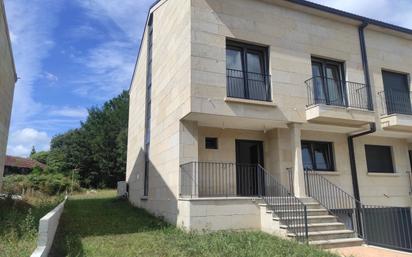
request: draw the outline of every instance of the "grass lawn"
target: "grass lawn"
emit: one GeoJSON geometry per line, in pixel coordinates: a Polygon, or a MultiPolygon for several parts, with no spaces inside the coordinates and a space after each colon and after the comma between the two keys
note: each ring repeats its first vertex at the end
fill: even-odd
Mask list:
{"type": "Polygon", "coordinates": [[[260,232],[223,232],[203,234],[186,233],[152,216],[143,210],[132,207],[126,200],[115,200],[115,191],[103,191],[96,194],[80,195],[69,198],[63,214],[50,256],[58,257],[67,256],[94,256],[98,257],[115,256],[125,257],[130,256],[214,256],[234,256],[238,257],[245,256],[277,256],[281,257],[292,256],[300,257],[313,256],[321,256],[330,257],[337,256],[305,245],[300,245],[292,241],[283,240],[260,232]]]}
{"type": "Polygon", "coordinates": [[[41,217],[54,208],[59,202],[63,200],[63,197],[53,197],[40,195],[42,196],[31,197],[27,197],[22,200],[0,199],[0,257],[25,257],[30,256],[36,247],[37,241],[38,224],[41,217]]]}

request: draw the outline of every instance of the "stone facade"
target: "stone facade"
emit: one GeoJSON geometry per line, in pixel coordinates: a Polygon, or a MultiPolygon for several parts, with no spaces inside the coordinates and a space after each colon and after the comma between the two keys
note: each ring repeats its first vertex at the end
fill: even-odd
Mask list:
{"type": "MultiPolygon", "coordinates": [[[[328,179],[349,193],[353,194],[352,180],[347,138],[351,134],[366,130],[370,122],[377,124],[377,131],[373,134],[355,139],[354,144],[361,199],[366,204],[412,207],[407,171],[411,170],[408,152],[412,135],[407,129],[386,129],[381,120],[381,101],[376,93],[383,90],[382,70],[397,71],[410,74],[412,70],[412,35],[370,25],[365,29],[366,45],[370,72],[373,110],[364,110],[318,106],[314,109],[307,108],[308,98],[305,81],[312,77],[311,58],[318,57],[344,62],[345,80],[365,84],[365,80],[358,29],[361,22],[279,0],[161,0],[149,10],[153,17],[153,71],[150,162],[149,177],[149,192],[147,198],[143,196],[144,165],[145,89],[146,81],[147,31],[144,35],[130,91],[130,109],[127,177],[130,201],[173,223],[188,228],[217,228],[206,219],[221,220],[220,215],[251,215],[260,210],[248,206],[245,213],[233,213],[245,200],[231,201],[179,199],[179,165],[193,161],[218,162],[236,162],[235,139],[262,140],[265,168],[285,185],[290,183],[287,170],[291,168],[294,172],[295,195],[304,196],[301,140],[326,141],[333,144],[335,170],[321,173],[328,179]],[[228,39],[266,47],[268,51],[269,73],[271,77],[271,102],[242,99],[234,99],[227,96],[226,60],[226,43],[228,39]],[[366,170],[365,144],[373,144],[391,146],[395,173],[373,174],[366,170]],[[205,148],[205,136],[218,138],[219,146],[217,150],[205,148]],[[210,218],[208,213],[221,213],[210,218]],[[222,208],[225,203],[232,208],[222,208]],[[201,211],[202,215],[193,212],[201,211]]],[[[242,228],[257,228],[260,217],[255,220],[242,228]]],[[[231,228],[224,221],[221,228],[231,228]]]]}
{"type": "Polygon", "coordinates": [[[17,78],[16,75],[13,58],[5,11],[3,0],[0,0],[0,70],[0,193],[1,191],[5,159],[8,136],[14,91],[14,86],[17,78]]]}

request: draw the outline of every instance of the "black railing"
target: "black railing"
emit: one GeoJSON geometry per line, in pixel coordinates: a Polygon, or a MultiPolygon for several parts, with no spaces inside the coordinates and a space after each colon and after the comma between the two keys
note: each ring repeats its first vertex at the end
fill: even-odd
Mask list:
{"type": "Polygon", "coordinates": [[[300,200],[294,196],[292,192],[286,189],[277,179],[267,172],[264,168],[259,165],[259,172],[263,178],[264,184],[262,197],[265,202],[274,212],[280,218],[282,223],[287,226],[288,231],[294,234],[297,241],[302,242],[306,242],[308,238],[307,206],[300,200]]]}
{"type": "Polygon", "coordinates": [[[307,89],[308,101],[308,107],[319,104],[354,108],[366,110],[373,110],[370,94],[367,85],[359,83],[339,80],[323,77],[314,77],[305,81],[307,89]]]}
{"type": "Polygon", "coordinates": [[[271,80],[270,75],[239,70],[227,69],[227,96],[230,97],[247,99],[263,101],[271,101],[271,95],[270,86],[271,80]]]}
{"type": "Polygon", "coordinates": [[[306,194],[319,202],[323,206],[333,215],[337,217],[347,228],[356,232],[359,237],[362,237],[362,230],[363,232],[362,223],[363,214],[362,212],[361,203],[349,194],[344,191],[322,176],[311,170],[305,170],[305,186],[306,194]]]}
{"type": "Polygon", "coordinates": [[[378,93],[380,99],[381,105],[382,111],[381,109],[381,114],[384,115],[399,114],[412,115],[411,94],[411,92],[400,91],[391,89],[383,91],[382,91],[378,93]]]}
{"type": "Polygon", "coordinates": [[[287,226],[289,231],[295,235],[296,240],[302,242],[306,241],[308,237],[307,216],[307,210],[306,205],[297,198],[288,190],[283,186],[261,166],[256,164],[214,163],[216,162],[190,162],[180,166],[180,197],[191,198],[214,197],[234,197],[241,196],[258,197],[262,198],[269,208],[273,210],[279,217],[283,224],[287,226]]]}
{"type": "Polygon", "coordinates": [[[247,196],[259,196],[259,191],[261,188],[258,168],[256,164],[214,163],[216,162],[192,162],[181,165],[180,180],[180,197],[187,197],[195,198],[200,197],[224,197],[247,196]]]}
{"type": "Polygon", "coordinates": [[[307,195],[315,199],[333,215],[346,225],[347,228],[355,231],[359,237],[363,238],[368,244],[386,247],[399,250],[408,251],[412,251],[412,222],[410,208],[392,207],[369,205],[365,205],[358,201],[352,196],[316,172],[309,170],[305,170],[305,187],[307,195]]]}

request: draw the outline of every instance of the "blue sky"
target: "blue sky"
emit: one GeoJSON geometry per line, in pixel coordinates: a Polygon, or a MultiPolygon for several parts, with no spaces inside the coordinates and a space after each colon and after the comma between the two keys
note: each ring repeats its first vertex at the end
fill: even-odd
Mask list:
{"type": "MultiPolygon", "coordinates": [[[[5,0],[6,11],[8,19],[17,72],[19,79],[16,86],[7,154],[26,156],[34,145],[37,150],[48,150],[51,137],[69,129],[79,127],[80,123],[87,115],[87,108],[98,105],[120,93],[124,89],[128,89],[148,8],[154,0],[5,0]]],[[[313,0],[315,2],[406,27],[412,28],[412,0],[313,0]]]]}

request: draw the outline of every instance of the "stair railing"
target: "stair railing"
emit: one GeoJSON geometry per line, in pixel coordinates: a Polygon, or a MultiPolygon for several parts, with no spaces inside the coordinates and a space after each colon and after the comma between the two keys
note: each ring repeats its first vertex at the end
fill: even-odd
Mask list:
{"type": "Polygon", "coordinates": [[[362,205],[362,203],[357,200],[352,196],[337,186],[321,175],[311,170],[307,169],[305,171],[305,186],[306,194],[316,200],[341,222],[344,223],[347,228],[356,232],[357,236],[364,239],[363,232],[363,219],[364,215],[362,205]]]}
{"type": "Polygon", "coordinates": [[[305,170],[305,187],[307,195],[315,199],[333,215],[346,225],[347,228],[355,231],[359,237],[364,239],[366,243],[398,250],[412,252],[412,226],[411,211],[409,207],[395,207],[387,206],[367,205],[362,203],[321,175],[312,170],[305,170]]]}
{"type": "Polygon", "coordinates": [[[288,231],[294,234],[298,242],[307,242],[308,238],[307,206],[300,200],[296,197],[273,176],[260,165],[258,165],[258,177],[260,182],[259,191],[260,195],[270,209],[276,213],[282,221],[282,223],[288,227],[288,231]]]}

